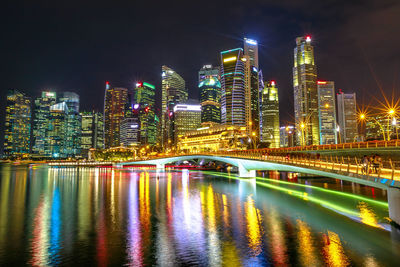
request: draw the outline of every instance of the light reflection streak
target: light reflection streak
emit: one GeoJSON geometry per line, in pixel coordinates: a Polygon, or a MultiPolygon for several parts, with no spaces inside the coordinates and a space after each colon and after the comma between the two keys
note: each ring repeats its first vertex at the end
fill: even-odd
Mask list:
{"type": "Polygon", "coordinates": [[[48,220],[49,216],[48,211],[49,206],[48,202],[46,198],[42,196],[39,204],[35,212],[35,215],[33,223],[33,237],[31,242],[31,246],[32,258],[30,264],[34,266],[44,266],[49,264],[48,257],[49,238],[48,227],[48,220]]]}
{"type": "Polygon", "coordinates": [[[221,264],[221,254],[218,234],[217,229],[216,215],[216,211],[213,188],[209,184],[207,191],[207,208],[208,228],[209,236],[208,234],[209,262],[211,266],[217,266],[221,264]]]}
{"type": "Polygon", "coordinates": [[[350,264],[347,257],[344,252],[339,236],[335,233],[330,231],[328,231],[328,235],[325,235],[325,244],[323,248],[324,253],[325,257],[325,260],[328,266],[347,266],[350,264]]]}
{"type": "Polygon", "coordinates": [[[303,266],[320,266],[320,264],[316,256],[315,250],[313,246],[313,241],[310,227],[304,222],[298,219],[296,220],[298,229],[297,235],[298,243],[298,247],[300,258],[300,260],[303,266]]]}
{"type": "Polygon", "coordinates": [[[269,233],[271,241],[269,243],[272,248],[271,251],[273,261],[275,265],[282,266],[287,266],[287,250],[284,232],[281,221],[279,219],[278,214],[275,208],[271,208],[269,213],[268,220],[268,225],[269,233]]]}
{"type": "Polygon", "coordinates": [[[137,174],[133,173],[130,179],[129,186],[129,191],[128,214],[128,237],[127,252],[129,265],[134,266],[143,266],[142,260],[141,239],[140,231],[140,227],[139,202],[137,190],[137,174]]]}
{"type": "Polygon", "coordinates": [[[261,237],[260,223],[261,217],[260,219],[259,211],[255,206],[254,201],[251,195],[250,196],[249,195],[245,204],[245,211],[247,223],[247,235],[250,249],[252,250],[253,256],[258,256],[261,252],[262,251],[261,244],[262,246],[261,237]]]}
{"type": "Polygon", "coordinates": [[[376,215],[372,209],[365,202],[361,202],[356,206],[358,207],[360,211],[360,215],[361,221],[365,224],[375,227],[379,228],[383,228],[378,224],[378,220],[376,215]]]}

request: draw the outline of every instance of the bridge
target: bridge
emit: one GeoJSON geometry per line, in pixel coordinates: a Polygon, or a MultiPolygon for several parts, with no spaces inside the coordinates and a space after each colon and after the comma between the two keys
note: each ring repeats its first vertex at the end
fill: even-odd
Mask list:
{"type": "Polygon", "coordinates": [[[235,151],[233,152],[224,152],[208,154],[193,154],[154,158],[145,160],[122,162],[116,164],[117,167],[142,165],[152,165],[157,167],[157,169],[164,169],[166,164],[178,162],[202,159],[221,162],[229,164],[238,168],[239,177],[248,178],[256,177],[256,171],[274,170],[278,171],[302,173],[342,180],[382,189],[387,190],[388,194],[389,216],[397,225],[400,225],[400,170],[395,169],[393,164],[390,169],[380,167],[378,173],[371,173],[368,165],[363,173],[363,167],[356,159],[354,164],[350,161],[344,162],[343,156],[340,162],[336,157],[336,161],[331,159],[331,161],[318,158],[303,157],[301,156],[288,158],[283,156],[271,156],[249,151],[235,151]]]}

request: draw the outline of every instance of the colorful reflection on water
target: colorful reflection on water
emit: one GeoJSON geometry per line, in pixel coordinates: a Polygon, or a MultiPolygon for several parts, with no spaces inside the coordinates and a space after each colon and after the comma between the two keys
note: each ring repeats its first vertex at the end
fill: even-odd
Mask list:
{"type": "MultiPolygon", "coordinates": [[[[121,170],[109,168],[27,168],[2,165],[0,184],[0,265],[80,265],[85,264],[105,266],[114,265],[145,266],[155,265],[248,266],[275,265],[279,266],[296,265],[302,266],[395,265],[400,253],[399,233],[387,225],[384,218],[388,216],[387,205],[381,198],[374,199],[369,195],[351,195],[351,184],[349,190],[334,191],[325,186],[288,182],[280,179],[278,174],[273,174],[273,180],[262,178],[245,180],[222,173],[178,171],[174,172],[161,172],[141,170],[121,170]]],[[[385,194],[376,190],[376,196],[385,194]]]]}

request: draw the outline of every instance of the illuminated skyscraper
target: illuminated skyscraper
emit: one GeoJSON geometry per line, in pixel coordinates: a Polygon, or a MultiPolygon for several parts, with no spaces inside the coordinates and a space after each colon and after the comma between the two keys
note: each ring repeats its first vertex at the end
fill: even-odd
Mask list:
{"type": "Polygon", "coordinates": [[[221,123],[224,124],[242,126],[246,126],[246,106],[245,87],[246,83],[245,78],[245,63],[246,59],[243,55],[243,49],[241,48],[234,49],[221,52],[221,85],[222,89],[221,102],[221,123]]]}
{"type": "Polygon", "coordinates": [[[247,38],[244,38],[244,55],[247,60],[245,65],[246,69],[245,73],[246,79],[246,118],[247,125],[249,132],[257,134],[257,140],[259,136],[260,117],[259,110],[259,105],[260,101],[259,96],[259,74],[258,51],[258,41],[247,38]]]}
{"type": "Polygon", "coordinates": [[[7,156],[16,156],[30,152],[31,109],[31,99],[24,94],[16,90],[8,90],[6,108],[5,127],[4,154],[7,156]]]}
{"type": "Polygon", "coordinates": [[[337,95],[338,111],[338,127],[340,131],[339,139],[342,140],[339,142],[344,143],[355,142],[358,134],[357,120],[356,93],[349,94],[345,94],[340,90],[337,95]]]}
{"type": "Polygon", "coordinates": [[[49,140],[47,138],[50,127],[50,107],[56,104],[57,96],[55,92],[45,91],[41,93],[41,97],[35,99],[34,108],[33,134],[33,142],[32,153],[43,156],[51,156],[49,140]]]}
{"type": "MultiPolygon", "coordinates": [[[[69,142],[68,137],[70,134],[70,129],[68,129],[68,116],[69,110],[67,105],[65,102],[61,102],[50,106],[50,111],[49,126],[48,130],[46,134],[46,142],[48,145],[48,150],[45,150],[45,156],[56,158],[64,158],[69,156],[67,152],[67,147],[69,142]]],[[[77,142],[78,146],[81,142],[77,142]]]]}
{"type": "Polygon", "coordinates": [[[75,93],[71,92],[63,92],[61,98],[60,96],[58,102],[60,103],[64,102],[67,107],[67,113],[65,133],[64,148],[64,154],[68,157],[77,155],[81,153],[80,149],[81,127],[81,117],[79,113],[79,95],[75,93]]]}
{"type": "Polygon", "coordinates": [[[104,127],[103,114],[99,112],[93,112],[80,112],[81,120],[81,151],[82,155],[87,156],[88,152],[90,148],[101,149],[104,147],[104,127]]]}
{"type": "Polygon", "coordinates": [[[205,65],[199,72],[199,82],[198,86],[200,90],[200,100],[202,109],[201,114],[201,123],[221,123],[221,117],[220,113],[221,86],[219,72],[219,67],[214,68],[210,65],[205,65]]]}
{"type": "Polygon", "coordinates": [[[176,104],[184,103],[188,98],[188,93],[184,80],[180,75],[170,68],[164,65],[162,68],[162,118],[161,117],[162,140],[164,149],[167,144],[172,144],[174,137],[173,135],[174,129],[173,121],[171,120],[173,116],[173,109],[176,104]]]}
{"type": "Polygon", "coordinates": [[[298,137],[301,145],[319,145],[319,136],[318,102],[317,79],[317,71],[314,59],[314,54],[310,36],[305,37],[300,37],[296,38],[296,46],[294,49],[294,61],[293,74],[294,96],[295,126],[298,132],[298,137]]]}
{"type": "Polygon", "coordinates": [[[262,123],[263,121],[262,130],[262,141],[265,143],[270,143],[269,148],[278,148],[280,145],[280,132],[279,109],[279,104],[278,89],[275,81],[271,81],[266,83],[262,96],[262,123]]]}
{"type": "Polygon", "coordinates": [[[106,88],[104,106],[104,138],[105,148],[115,147],[120,146],[120,125],[122,120],[124,119],[126,103],[128,102],[128,90],[125,88],[110,88],[110,85],[107,81],[106,88]]]}
{"type": "Polygon", "coordinates": [[[153,145],[156,143],[156,133],[155,108],[155,86],[146,82],[137,82],[135,90],[135,94],[134,103],[140,105],[138,106],[139,112],[139,118],[140,128],[139,126],[140,134],[140,142],[143,146],[148,144],[153,145]]]}
{"type": "Polygon", "coordinates": [[[174,118],[175,142],[173,143],[177,144],[179,138],[183,136],[186,133],[190,131],[195,130],[201,126],[201,105],[178,104],[174,108],[174,118]]]}
{"type": "Polygon", "coordinates": [[[318,99],[319,115],[320,137],[320,144],[335,144],[337,141],[336,118],[335,90],[333,81],[317,81],[318,91],[318,99]]]}
{"type": "Polygon", "coordinates": [[[258,44],[256,40],[253,40],[248,38],[244,38],[244,54],[249,56],[250,64],[250,66],[253,66],[257,68],[257,69],[259,68],[258,55],[258,44]]]}

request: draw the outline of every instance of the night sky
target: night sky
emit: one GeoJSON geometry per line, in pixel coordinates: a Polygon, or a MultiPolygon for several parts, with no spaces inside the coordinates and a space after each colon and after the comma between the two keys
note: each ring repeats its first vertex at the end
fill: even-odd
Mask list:
{"type": "Polygon", "coordinates": [[[81,96],[81,110],[102,109],[104,94],[104,83],[107,79],[113,86],[130,87],[138,80],[144,80],[157,85],[158,100],[161,95],[161,66],[164,64],[176,70],[186,80],[190,98],[198,98],[197,71],[205,64],[219,64],[219,51],[241,47],[243,37],[256,39],[259,43],[259,61],[265,80],[275,79],[280,89],[281,125],[293,119],[293,96],[292,77],[293,51],[296,37],[307,34],[312,35],[319,79],[335,81],[336,90],[341,89],[346,92],[356,92],[358,102],[368,104],[376,97],[381,98],[381,89],[389,96],[393,91],[399,95],[400,57],[400,1],[395,0],[287,1],[282,0],[232,1],[92,1],[10,1],[1,7],[1,40],[0,44],[1,64],[1,122],[3,126],[5,95],[8,88],[16,88],[36,98],[41,90],[50,88],[59,91],[73,91],[81,96]]]}

